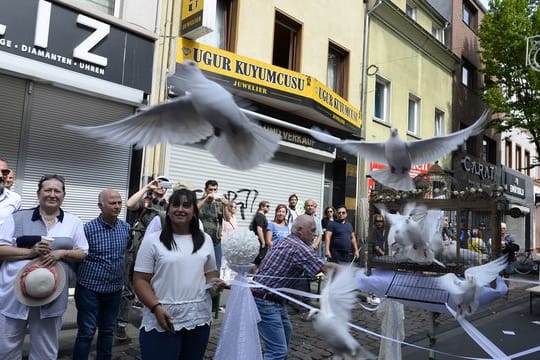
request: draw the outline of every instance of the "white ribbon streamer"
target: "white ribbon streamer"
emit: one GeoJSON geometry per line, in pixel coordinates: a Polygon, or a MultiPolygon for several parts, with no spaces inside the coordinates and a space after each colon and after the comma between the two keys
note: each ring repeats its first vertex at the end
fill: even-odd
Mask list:
{"type": "MultiPolygon", "coordinates": [[[[492,357],[488,358],[462,356],[442,351],[436,350],[410,343],[377,333],[357,325],[350,323],[347,324],[352,328],[370,335],[399,344],[412,347],[421,350],[462,359],[480,360],[497,359],[512,359],[532,353],[540,351],[540,346],[523,351],[510,356],[505,354],[463,317],[456,318],[456,319],[474,341],[492,357]]],[[[297,299],[286,294],[288,293],[308,298],[320,299],[320,295],[309,293],[294,289],[286,288],[280,288],[278,289],[270,288],[251,279],[248,282],[238,281],[238,278],[229,282],[230,285],[246,288],[261,288],[309,310],[316,310],[318,309],[297,299]]],[[[455,318],[455,311],[446,304],[448,310],[455,318]]],[[[515,279],[517,282],[538,283],[537,282],[515,279]]],[[[373,309],[362,306],[367,310],[373,310],[373,309]]],[[[255,359],[259,359],[259,357],[249,357],[255,359]]],[[[379,308],[383,302],[375,308],[379,308]]],[[[220,359],[227,359],[223,357],[220,359]]]]}
{"type": "Polygon", "coordinates": [[[469,336],[489,355],[494,359],[509,359],[511,358],[501,350],[477,329],[463,316],[457,316],[457,314],[447,303],[446,306],[451,315],[455,318],[469,336]]]}

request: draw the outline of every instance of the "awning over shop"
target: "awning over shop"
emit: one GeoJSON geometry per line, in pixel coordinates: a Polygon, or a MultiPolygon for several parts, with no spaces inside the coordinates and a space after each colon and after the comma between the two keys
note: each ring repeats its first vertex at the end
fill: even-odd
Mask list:
{"type": "Polygon", "coordinates": [[[361,115],[359,110],[319,81],[313,77],[269,64],[183,38],[179,38],[177,54],[177,62],[188,60],[194,60],[210,79],[217,82],[235,94],[256,102],[311,120],[327,127],[331,127],[356,134],[360,134],[361,120],[361,115]]]}

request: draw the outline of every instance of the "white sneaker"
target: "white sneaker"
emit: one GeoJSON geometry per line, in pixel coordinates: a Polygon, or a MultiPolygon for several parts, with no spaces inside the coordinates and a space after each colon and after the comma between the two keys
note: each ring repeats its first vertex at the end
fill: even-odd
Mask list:
{"type": "Polygon", "coordinates": [[[379,305],[381,301],[380,302],[380,298],[374,295],[368,295],[366,301],[367,299],[367,303],[371,305],[379,305]]]}

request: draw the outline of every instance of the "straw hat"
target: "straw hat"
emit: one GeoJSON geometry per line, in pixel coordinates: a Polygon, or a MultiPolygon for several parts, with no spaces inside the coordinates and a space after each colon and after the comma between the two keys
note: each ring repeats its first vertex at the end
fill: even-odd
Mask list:
{"type": "Polygon", "coordinates": [[[47,267],[40,265],[40,259],[35,259],[27,264],[24,268],[20,270],[16,277],[14,285],[14,292],[18,300],[22,303],[28,306],[40,306],[48,304],[55,300],[64,289],[66,282],[66,274],[61,264],[57,263],[54,265],[47,267]]]}

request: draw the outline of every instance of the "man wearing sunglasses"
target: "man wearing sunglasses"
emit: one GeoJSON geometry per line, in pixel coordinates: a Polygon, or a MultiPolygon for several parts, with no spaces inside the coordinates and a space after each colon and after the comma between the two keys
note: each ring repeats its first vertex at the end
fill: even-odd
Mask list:
{"type": "Polygon", "coordinates": [[[20,209],[21,205],[21,197],[16,193],[6,188],[5,183],[5,178],[10,174],[10,170],[6,161],[2,159],[0,159],[0,218],[8,216],[20,209]]]}
{"type": "Polygon", "coordinates": [[[347,209],[343,206],[337,207],[337,220],[329,223],[325,234],[326,246],[326,257],[331,261],[337,263],[349,263],[353,260],[351,257],[351,252],[355,260],[359,258],[359,252],[355,234],[352,224],[347,221],[347,209]]]}

